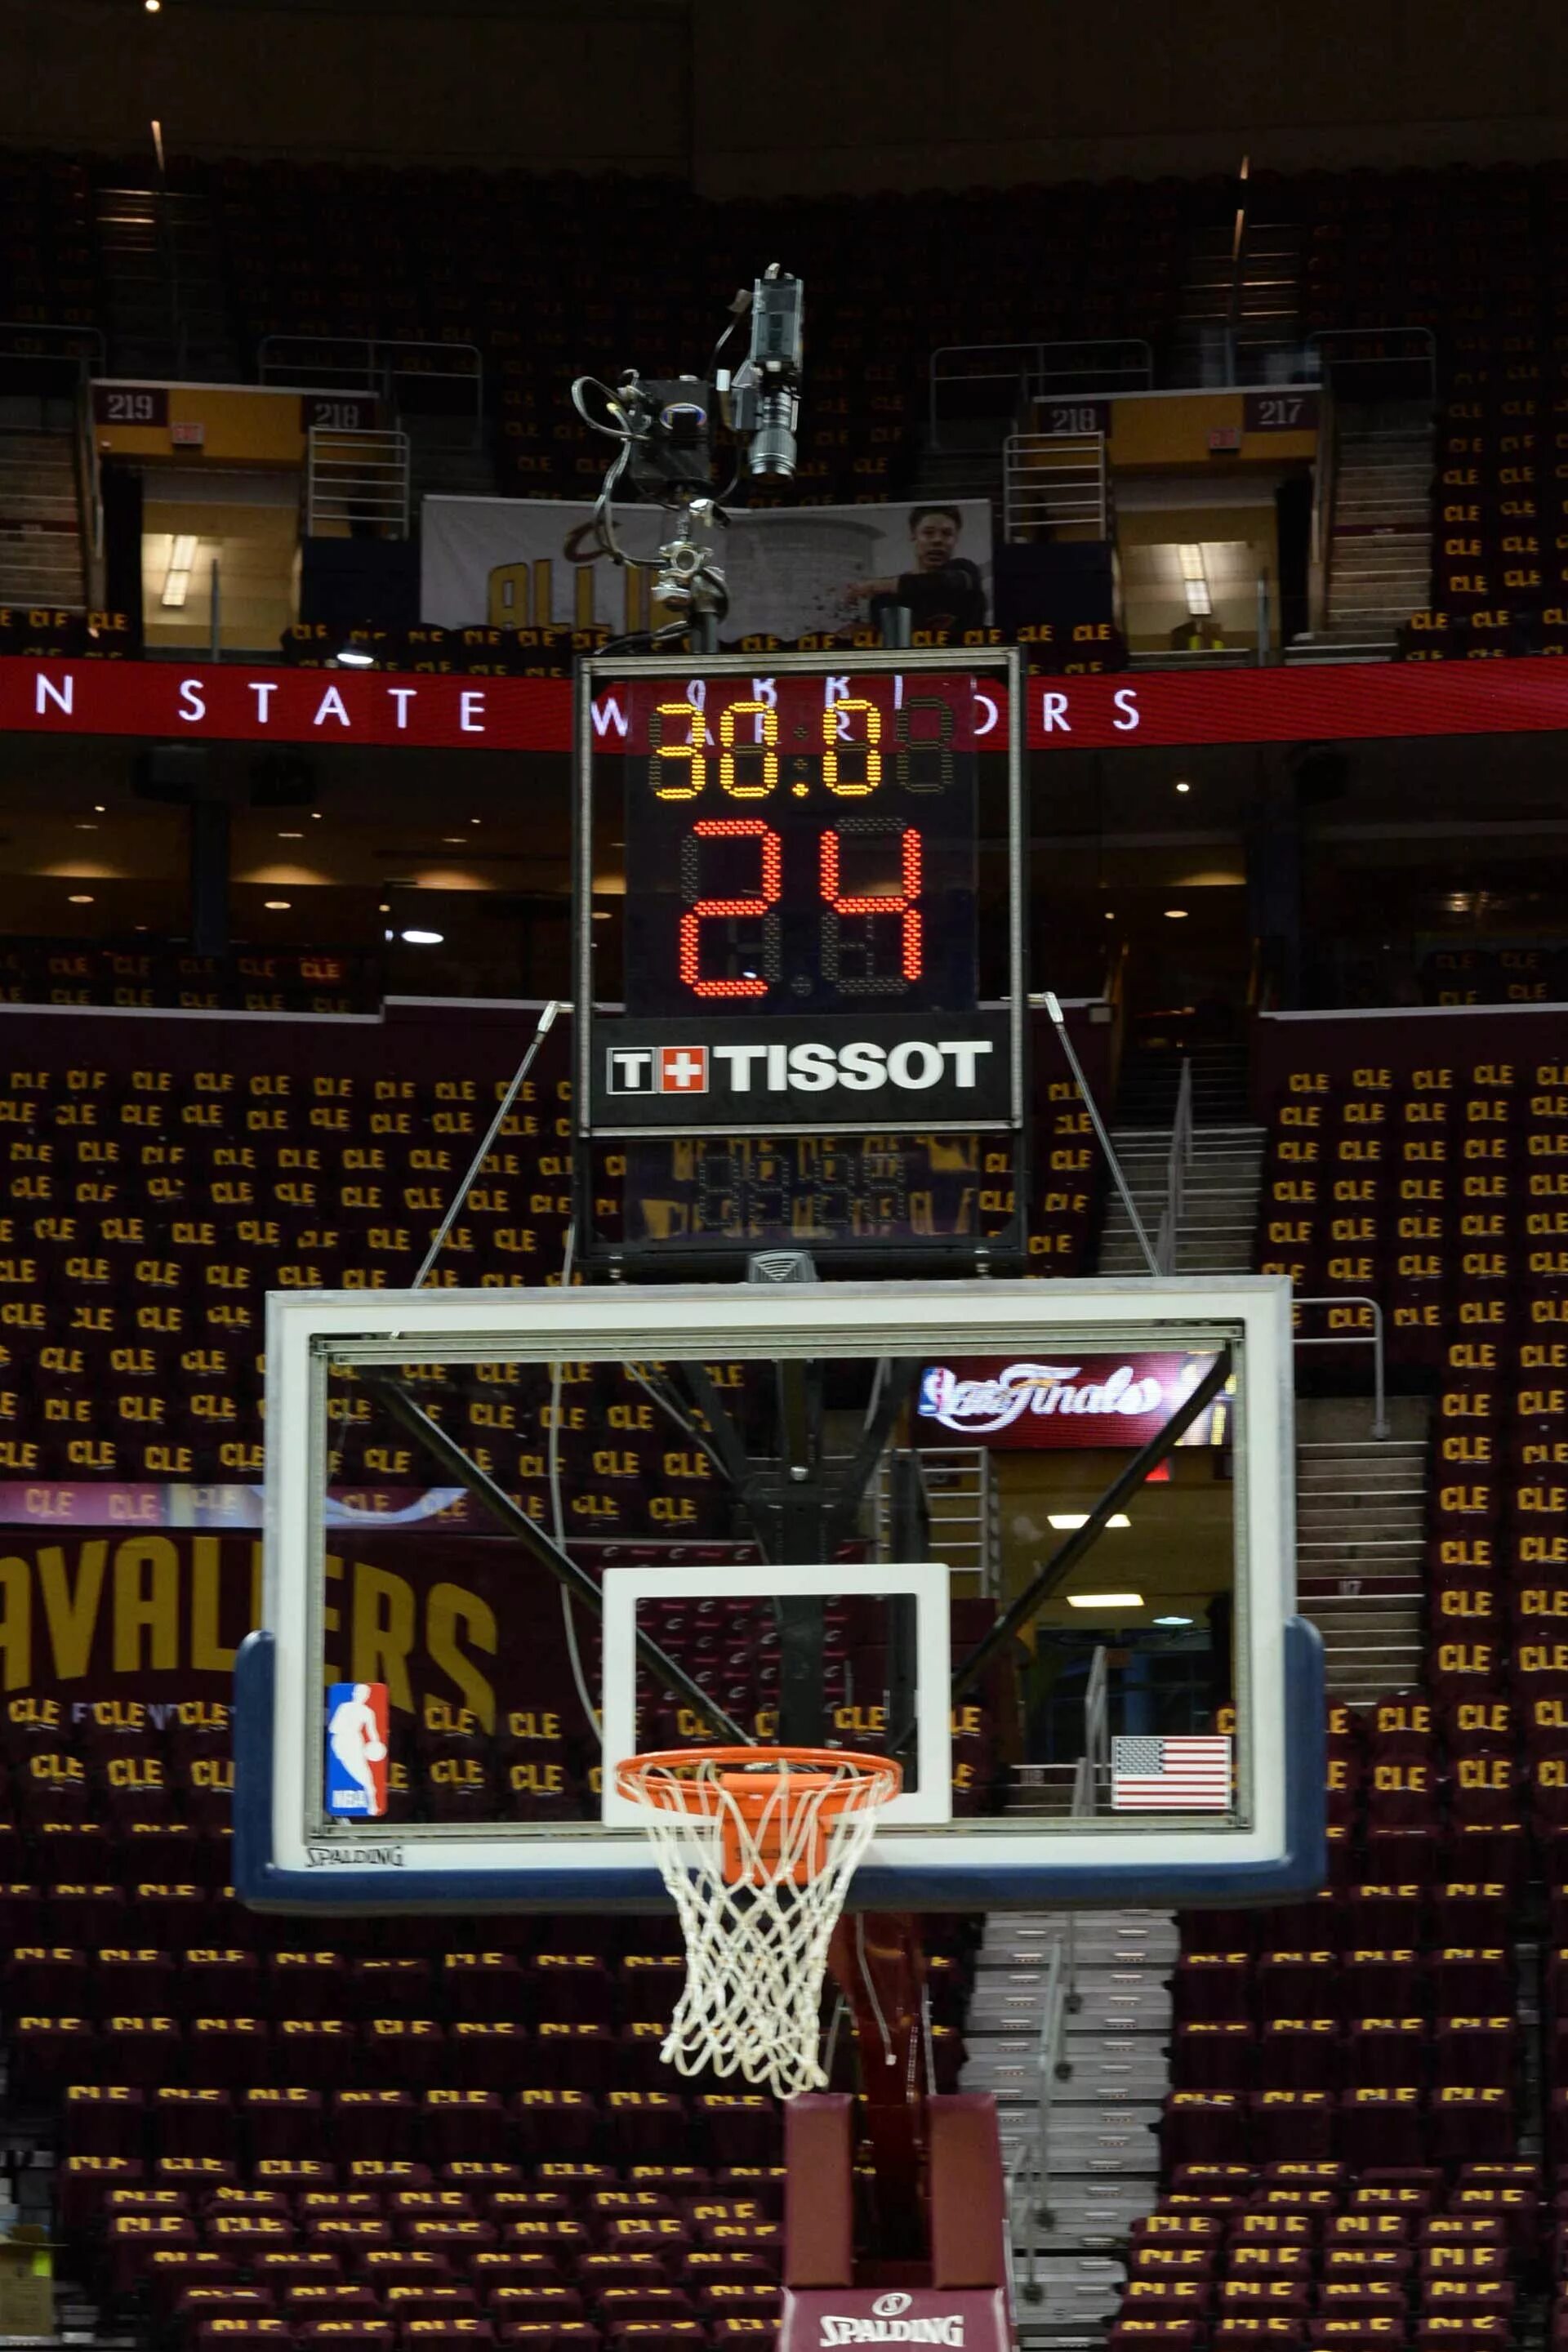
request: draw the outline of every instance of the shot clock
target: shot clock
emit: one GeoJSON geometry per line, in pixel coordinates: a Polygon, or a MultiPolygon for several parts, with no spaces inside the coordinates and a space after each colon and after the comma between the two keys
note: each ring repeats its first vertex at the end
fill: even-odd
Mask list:
{"type": "Polygon", "coordinates": [[[1018,1133],[1024,1116],[1019,699],[1014,653],[994,649],[618,660],[601,657],[583,666],[578,703],[577,1003],[594,1010],[576,1024],[579,1123],[593,1139],[875,1139],[880,1164],[898,1138],[1018,1133]],[[593,923],[593,891],[624,878],[617,936],[593,923]]]}

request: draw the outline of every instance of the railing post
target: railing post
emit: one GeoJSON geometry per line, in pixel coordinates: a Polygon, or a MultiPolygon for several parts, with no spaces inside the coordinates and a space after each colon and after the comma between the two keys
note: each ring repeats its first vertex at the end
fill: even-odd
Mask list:
{"type": "Polygon", "coordinates": [[[1369,1308],[1373,1321],[1372,1333],[1357,1332],[1332,1333],[1320,1338],[1292,1334],[1294,1347],[1354,1344],[1364,1340],[1373,1347],[1374,1404],[1372,1435],[1376,1440],[1385,1440],[1391,1433],[1386,1414],[1384,1314],[1380,1301],[1367,1295],[1337,1294],[1326,1296],[1295,1296],[1293,1308],[1321,1306],[1360,1305],[1369,1308]]]}

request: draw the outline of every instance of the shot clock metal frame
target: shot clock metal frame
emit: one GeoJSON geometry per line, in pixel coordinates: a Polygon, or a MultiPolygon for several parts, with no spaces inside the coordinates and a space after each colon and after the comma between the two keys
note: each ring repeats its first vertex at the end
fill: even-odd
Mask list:
{"type": "MultiPolygon", "coordinates": [[[[1008,1136],[1016,1181],[1013,1241],[992,1263],[1023,1260],[1027,1167],[1027,974],[1025,969],[1025,831],[1023,827],[1023,667],[1014,646],[832,647],[821,653],[588,657],[576,677],[576,791],[574,794],[574,952],[578,1014],[573,1049],[579,1244],[589,1266],[600,1256],[595,1210],[595,1147],[616,1140],[765,1140],[1008,1136]],[[626,863],[626,1004],[611,1005],[595,982],[595,832],[605,841],[605,758],[622,750],[634,763],[659,750],[625,733],[643,717],[637,689],[670,684],[686,699],[692,686],[716,709],[714,687],[740,686],[742,704],[753,682],[886,679],[893,706],[902,709],[902,683],[935,679],[973,679],[987,704],[995,752],[969,738],[969,917],[976,932],[970,982],[948,1002],[901,1010],[880,990],[799,972],[799,993],[843,984],[846,1003],[804,1012],[776,987],[770,1004],[695,1001],[688,1012],[637,1002],[637,950],[670,911],[670,877],[648,883],[648,860],[639,865],[626,799],[616,809],[626,863]],[[980,1000],[979,863],[984,768],[989,760],[1006,760],[1006,947],[990,961],[990,998],[980,1000]],[[608,710],[616,687],[628,691],[618,723],[608,710]],[[665,1089],[672,1062],[697,1081],[680,1077],[665,1089]]],[[[703,830],[724,812],[759,835],[763,863],[754,913],[776,898],[799,956],[799,827],[782,792],[765,834],[759,804],[786,776],[758,790],[751,766],[746,791],[713,778],[703,830]]],[[[921,850],[921,886],[942,860],[948,899],[957,888],[952,836],[920,834],[920,786],[908,780],[897,790],[921,850]]],[[[905,1241],[909,1255],[931,1264],[941,1246],[960,1265],[985,1263],[985,1243],[933,1236],[933,1247],[905,1241]]],[[[921,952],[945,952],[951,978],[964,961],[928,907],[921,952]]],[[[831,828],[848,834],[858,793],[823,776],[826,789],[849,803],[831,828]]],[[[710,760],[721,768],[725,752],[709,730],[710,760]]],[[[736,757],[758,755],[753,743],[735,743],[736,757]]],[[[777,764],[805,757],[783,745],[777,764]]],[[[878,912],[860,898],[852,912],[878,912]]],[[[909,751],[937,742],[922,735],[909,751]]]]}

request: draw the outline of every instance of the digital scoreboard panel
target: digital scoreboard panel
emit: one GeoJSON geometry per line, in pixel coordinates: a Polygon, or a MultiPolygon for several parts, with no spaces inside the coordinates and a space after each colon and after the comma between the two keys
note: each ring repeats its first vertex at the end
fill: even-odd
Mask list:
{"type": "Polygon", "coordinates": [[[1007,649],[591,660],[578,683],[577,978],[577,1099],[584,1139],[626,1145],[624,1239],[634,1249],[944,1242],[981,1245],[1011,1216],[981,1210],[982,1176],[1013,1170],[1026,1108],[1021,730],[1016,655],[1007,649]]]}

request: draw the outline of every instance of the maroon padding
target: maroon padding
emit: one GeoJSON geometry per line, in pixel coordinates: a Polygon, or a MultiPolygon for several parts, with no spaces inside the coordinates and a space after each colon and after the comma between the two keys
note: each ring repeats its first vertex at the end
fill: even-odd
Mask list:
{"type": "Polygon", "coordinates": [[[847,2094],[803,2094],[784,2106],[785,2187],[784,2277],[791,2288],[847,2286],[853,2277],[852,2187],[853,2098],[847,2094]]]}
{"type": "Polygon", "coordinates": [[[931,2096],[927,2103],[932,2287],[939,2289],[1003,2286],[1005,2282],[1006,2228],[1003,2168],[994,2096],[986,2092],[931,2096]]]}

